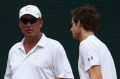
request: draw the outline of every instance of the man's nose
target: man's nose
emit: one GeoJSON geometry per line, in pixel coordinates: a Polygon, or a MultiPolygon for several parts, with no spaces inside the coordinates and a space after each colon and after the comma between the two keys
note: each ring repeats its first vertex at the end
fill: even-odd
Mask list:
{"type": "Polygon", "coordinates": [[[33,25],[29,22],[27,22],[26,26],[31,26],[33,25]]]}

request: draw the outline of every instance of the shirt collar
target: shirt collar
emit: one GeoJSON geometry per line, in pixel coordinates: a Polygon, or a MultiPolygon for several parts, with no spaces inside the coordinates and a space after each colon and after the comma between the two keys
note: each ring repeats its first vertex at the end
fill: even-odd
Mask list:
{"type": "Polygon", "coordinates": [[[46,45],[47,40],[46,42],[46,40],[47,38],[43,32],[42,35],[38,43],[36,44],[41,47],[45,47],[46,45]]]}
{"type": "MultiPolygon", "coordinates": [[[[39,41],[38,40],[37,46],[42,47],[44,48],[46,45],[46,40],[47,38],[43,32],[42,35],[39,41]]],[[[23,37],[23,39],[20,43],[19,48],[23,49],[24,48],[23,45],[25,37],[24,39],[23,37]]]]}

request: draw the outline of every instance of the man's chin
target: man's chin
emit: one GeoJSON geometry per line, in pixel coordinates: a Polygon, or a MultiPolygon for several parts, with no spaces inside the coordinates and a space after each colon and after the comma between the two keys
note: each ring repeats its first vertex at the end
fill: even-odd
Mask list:
{"type": "Polygon", "coordinates": [[[24,36],[27,38],[30,38],[34,36],[32,34],[28,34],[24,36]]]}

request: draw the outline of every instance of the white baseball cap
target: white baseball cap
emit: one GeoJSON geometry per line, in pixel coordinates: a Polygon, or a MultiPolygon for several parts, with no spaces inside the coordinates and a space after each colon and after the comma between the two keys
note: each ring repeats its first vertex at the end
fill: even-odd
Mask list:
{"type": "Polygon", "coordinates": [[[31,5],[26,5],[28,6],[24,6],[24,7],[20,9],[19,14],[19,20],[23,15],[28,14],[29,14],[37,18],[42,18],[42,15],[40,11],[37,6],[31,5]]]}

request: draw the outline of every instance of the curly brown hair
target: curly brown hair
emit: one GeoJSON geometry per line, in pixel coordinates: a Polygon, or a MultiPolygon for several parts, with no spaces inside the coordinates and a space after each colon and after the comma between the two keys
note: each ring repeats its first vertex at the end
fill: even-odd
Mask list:
{"type": "Polygon", "coordinates": [[[79,20],[82,26],[85,30],[94,32],[95,33],[98,27],[98,26],[100,19],[99,13],[96,11],[95,7],[94,7],[89,4],[85,5],[84,5],[75,9],[73,9],[71,13],[73,18],[73,21],[76,23],[78,23],[79,20]]]}

